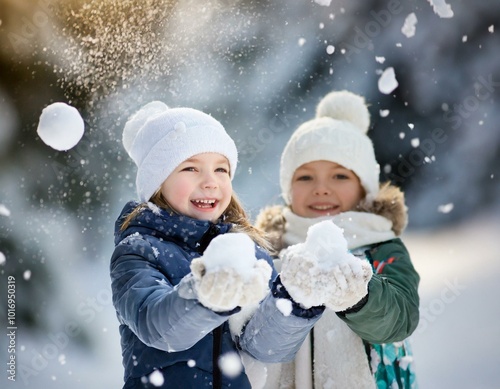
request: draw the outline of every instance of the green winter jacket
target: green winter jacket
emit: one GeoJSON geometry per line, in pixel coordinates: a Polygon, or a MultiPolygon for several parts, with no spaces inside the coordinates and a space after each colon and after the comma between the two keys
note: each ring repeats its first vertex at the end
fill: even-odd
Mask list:
{"type": "Polygon", "coordinates": [[[374,275],[370,281],[368,299],[361,309],[339,314],[352,330],[367,342],[376,343],[385,343],[401,341],[407,337],[416,329],[419,318],[419,299],[418,292],[419,277],[412,264],[408,252],[401,240],[398,238],[372,246],[364,252],[374,268],[374,275]]]}
{"type": "Polygon", "coordinates": [[[371,246],[365,253],[374,268],[374,274],[369,284],[368,299],[359,310],[354,309],[337,315],[364,341],[373,375],[379,389],[386,388],[391,384],[397,383],[397,388],[416,388],[415,375],[412,363],[413,358],[410,343],[405,339],[410,336],[417,327],[419,319],[419,306],[418,285],[420,279],[411,262],[408,252],[399,238],[371,246]]]}

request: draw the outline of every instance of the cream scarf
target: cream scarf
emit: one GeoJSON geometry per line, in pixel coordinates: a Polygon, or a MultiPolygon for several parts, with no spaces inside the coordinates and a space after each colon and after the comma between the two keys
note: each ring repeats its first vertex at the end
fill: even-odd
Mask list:
{"type": "MultiPolygon", "coordinates": [[[[368,360],[362,340],[332,311],[327,309],[320,320],[316,324],[314,330],[314,389],[369,389],[376,387],[368,364],[368,360]]],[[[392,222],[381,216],[369,213],[349,211],[338,215],[311,219],[297,216],[286,206],[283,210],[283,215],[286,221],[285,232],[283,239],[286,246],[304,242],[309,227],[323,220],[331,219],[335,224],[343,229],[348,244],[348,248],[353,251],[367,245],[392,239],[396,236],[392,230],[392,222]]],[[[268,366],[268,378],[265,388],[272,389],[313,389],[311,358],[311,344],[309,334],[293,362],[284,364],[268,366]]]]}

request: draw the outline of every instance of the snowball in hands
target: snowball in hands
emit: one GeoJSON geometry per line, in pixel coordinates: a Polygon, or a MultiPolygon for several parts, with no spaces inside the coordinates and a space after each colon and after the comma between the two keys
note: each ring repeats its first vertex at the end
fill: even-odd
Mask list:
{"type": "Polygon", "coordinates": [[[64,103],[56,102],[44,108],[40,117],[37,132],[44,143],[56,150],[63,151],[68,150],[75,146],[81,139],[84,133],[84,122],[77,109],[64,103]]]}
{"type": "Polygon", "coordinates": [[[348,251],[348,246],[341,229],[330,220],[326,220],[309,227],[306,242],[288,247],[282,254],[283,262],[281,276],[282,281],[288,292],[294,300],[306,308],[314,306],[324,305],[336,311],[342,311],[356,304],[367,294],[367,286],[372,274],[372,269],[368,261],[357,258],[348,251]]]}
{"type": "Polygon", "coordinates": [[[265,297],[269,288],[268,284],[272,271],[268,263],[264,260],[256,260],[254,243],[245,233],[228,233],[214,238],[209,245],[202,256],[193,260],[191,264],[191,270],[195,279],[195,286],[198,299],[204,306],[215,311],[228,311],[236,308],[259,303],[265,297]]]}

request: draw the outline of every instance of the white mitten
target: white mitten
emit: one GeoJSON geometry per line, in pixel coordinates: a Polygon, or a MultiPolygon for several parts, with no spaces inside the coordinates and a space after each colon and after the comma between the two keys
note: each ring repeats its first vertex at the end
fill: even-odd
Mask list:
{"type": "Polygon", "coordinates": [[[347,248],[347,243],[340,228],[328,220],[315,224],[309,228],[306,240],[304,243],[291,246],[282,253],[283,262],[281,276],[283,284],[292,298],[306,308],[319,305],[324,305],[336,311],[342,311],[354,305],[367,294],[367,286],[372,274],[372,269],[369,263],[352,255],[347,248]]]}
{"type": "Polygon", "coordinates": [[[259,303],[269,291],[268,283],[273,270],[265,260],[257,260],[255,256],[255,243],[244,233],[230,233],[215,237],[205,251],[202,257],[195,259],[191,262],[191,270],[195,280],[195,287],[198,299],[204,306],[215,311],[228,311],[236,308],[259,303]]]}
{"type": "Polygon", "coordinates": [[[306,252],[302,252],[303,244],[299,244],[290,247],[281,254],[282,263],[282,267],[280,275],[281,281],[292,298],[296,302],[307,309],[313,306],[324,305],[324,298],[319,288],[319,278],[325,278],[320,276],[320,270],[317,265],[317,260],[306,252]]]}
{"type": "Polygon", "coordinates": [[[336,265],[330,272],[331,286],[325,296],[325,305],[329,308],[337,312],[345,310],[353,306],[368,294],[368,284],[373,274],[371,265],[365,260],[352,256],[352,260],[340,265],[336,265]]]}
{"type": "Polygon", "coordinates": [[[256,261],[252,271],[247,278],[245,278],[241,297],[237,306],[243,307],[256,304],[263,300],[269,291],[269,283],[272,273],[272,268],[265,260],[261,259],[256,261]]]}
{"type": "Polygon", "coordinates": [[[206,307],[215,311],[229,311],[237,307],[242,293],[244,283],[240,274],[234,269],[229,267],[208,273],[206,272],[205,267],[201,258],[195,258],[191,264],[191,270],[195,280],[195,288],[198,300],[206,307]]]}

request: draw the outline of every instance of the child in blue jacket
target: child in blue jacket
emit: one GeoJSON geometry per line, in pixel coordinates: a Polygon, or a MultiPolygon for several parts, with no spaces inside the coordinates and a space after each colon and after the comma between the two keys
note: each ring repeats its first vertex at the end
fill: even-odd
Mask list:
{"type": "Polygon", "coordinates": [[[270,256],[264,249],[267,243],[249,221],[233,192],[231,183],[237,164],[237,151],[234,143],[217,120],[202,112],[188,108],[169,108],[161,102],[152,102],[140,109],[125,125],[123,140],[125,148],[138,167],[136,185],[140,201],[131,201],[125,205],[115,225],[115,247],[110,266],[114,304],[120,326],[125,388],[258,388],[264,382],[250,382],[247,373],[265,380],[265,371],[255,374],[264,365],[259,362],[283,362],[292,360],[303,341],[323,311],[322,307],[302,308],[291,299],[274,270],[270,256]]]}

